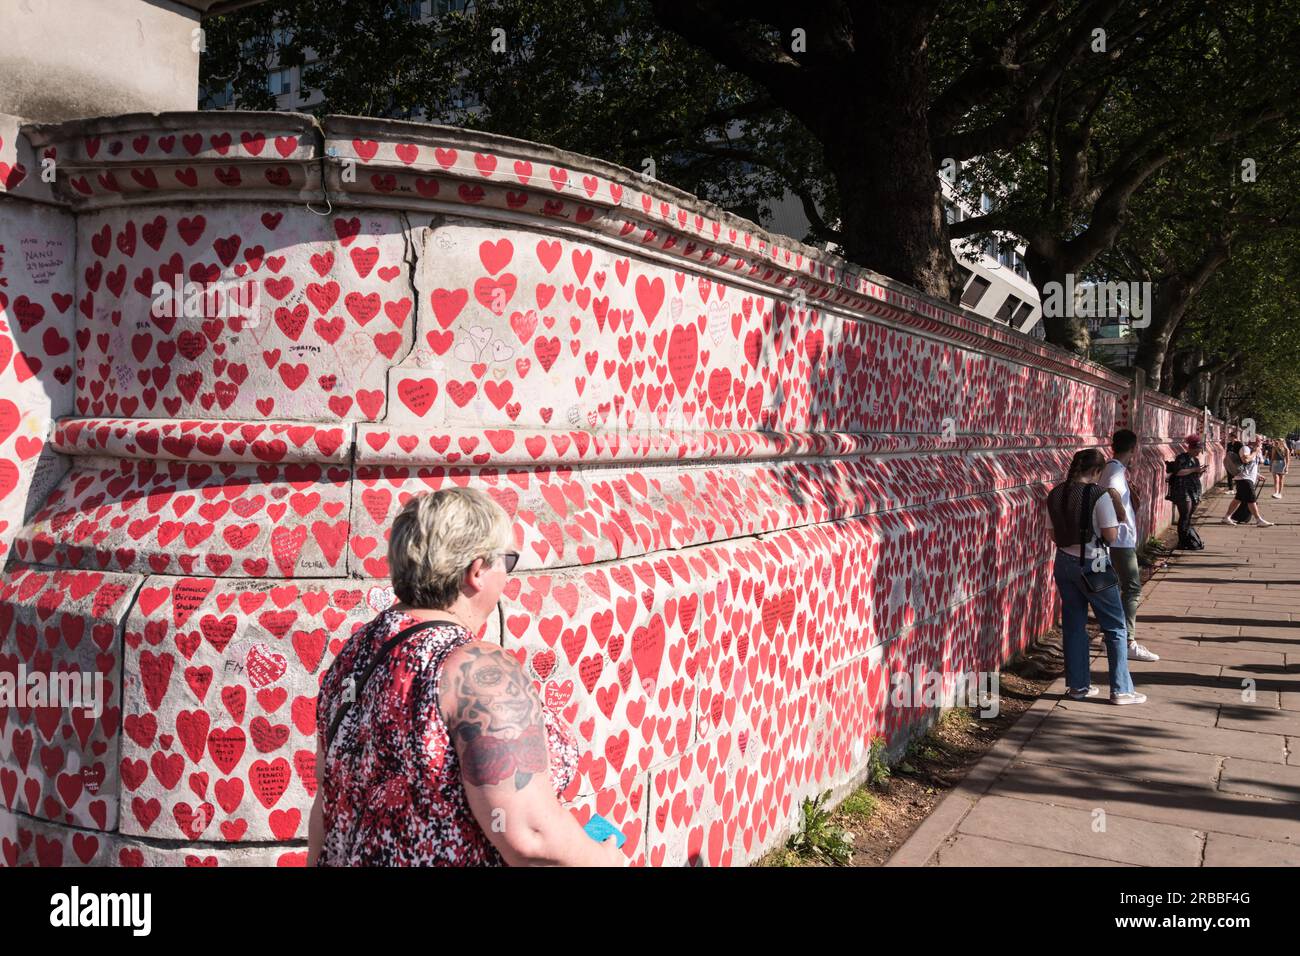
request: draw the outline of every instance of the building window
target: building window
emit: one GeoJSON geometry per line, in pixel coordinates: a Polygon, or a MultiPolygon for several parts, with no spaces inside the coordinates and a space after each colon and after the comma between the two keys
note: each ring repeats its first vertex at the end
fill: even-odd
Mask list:
{"type": "Polygon", "coordinates": [[[995,318],[999,321],[1009,323],[1013,313],[1021,304],[1019,299],[1013,295],[1008,295],[996,313],[995,318]]]}
{"type": "Polygon", "coordinates": [[[270,92],[277,96],[293,92],[293,68],[286,68],[270,72],[268,79],[268,87],[270,92]]]}
{"type": "Polygon", "coordinates": [[[406,5],[409,17],[414,20],[418,20],[423,18],[426,12],[426,5],[425,0],[407,0],[406,5]]]}
{"type": "Polygon", "coordinates": [[[1029,276],[1027,266],[1023,257],[1017,250],[1014,255],[1014,272],[1023,279],[1028,280],[1029,276]]]}
{"type": "Polygon", "coordinates": [[[228,82],[223,87],[214,92],[205,88],[201,90],[199,101],[204,109],[225,109],[232,105],[234,97],[232,83],[228,82]]]}
{"type": "Polygon", "coordinates": [[[991,285],[990,281],[980,276],[973,276],[972,280],[963,293],[960,304],[969,308],[974,308],[980,301],[991,285]]]}
{"type": "Polygon", "coordinates": [[[1011,321],[1018,329],[1028,318],[1033,311],[1034,307],[1030,302],[1024,302],[1016,311],[1011,321]]]}

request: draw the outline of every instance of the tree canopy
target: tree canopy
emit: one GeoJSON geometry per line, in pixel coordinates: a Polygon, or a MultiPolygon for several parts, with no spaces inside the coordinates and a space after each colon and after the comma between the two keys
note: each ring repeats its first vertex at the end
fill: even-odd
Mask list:
{"type": "MultiPolygon", "coordinates": [[[[803,240],[834,245],[849,259],[949,300],[962,289],[949,241],[1018,235],[1027,245],[1026,261],[1039,292],[1068,278],[1151,282],[1157,293],[1137,361],[1154,386],[1186,388],[1188,376],[1236,374],[1239,365],[1216,368],[1231,351],[1207,353],[1189,324],[1205,291],[1242,279],[1234,260],[1293,226],[1295,138],[1300,114],[1300,0],[910,0],[906,3],[835,0],[727,2],[723,0],[491,0],[420,23],[405,0],[274,0],[210,21],[202,71],[207,89],[231,87],[241,108],[273,108],[265,77],[273,65],[302,67],[304,88],[320,90],[319,112],[413,116],[542,141],[626,165],[756,219],[788,191],[800,200],[811,224],[803,240]],[[958,192],[977,209],[982,193],[994,197],[992,210],[959,223],[945,223],[938,172],[961,165],[958,192]],[[1201,350],[1205,360],[1189,366],[1189,350],[1201,350]]],[[[1089,351],[1085,317],[1046,315],[1047,339],[1081,353],[1089,351]]]]}

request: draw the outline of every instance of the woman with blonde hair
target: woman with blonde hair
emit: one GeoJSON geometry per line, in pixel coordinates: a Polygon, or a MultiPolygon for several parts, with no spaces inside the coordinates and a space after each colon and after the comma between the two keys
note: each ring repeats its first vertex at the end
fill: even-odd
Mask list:
{"type": "Polygon", "coordinates": [[[1272,450],[1270,454],[1271,472],[1274,483],[1274,490],[1272,497],[1280,500],[1283,496],[1285,478],[1289,470],[1289,456],[1285,443],[1280,439],[1272,441],[1272,450]]]}
{"type": "Polygon", "coordinates": [[[517,660],[500,646],[479,640],[518,559],[510,517],[488,495],[472,489],[452,488],[411,498],[393,522],[388,545],[389,568],[397,603],[353,634],[325,674],[317,704],[318,746],[316,764],[318,788],[309,823],[309,866],[472,866],[539,865],[620,866],[627,862],[612,837],[598,844],[557,799],[573,780],[579,755],[570,729],[540,700],[517,660]]]}

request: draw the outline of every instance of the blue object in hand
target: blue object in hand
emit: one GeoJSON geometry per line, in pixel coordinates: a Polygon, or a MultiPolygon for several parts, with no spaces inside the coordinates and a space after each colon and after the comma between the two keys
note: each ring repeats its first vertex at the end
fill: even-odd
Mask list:
{"type": "Polygon", "coordinates": [[[606,818],[598,814],[594,814],[583,829],[594,841],[603,842],[611,836],[616,837],[616,846],[621,849],[626,840],[625,835],[620,831],[606,818]]]}

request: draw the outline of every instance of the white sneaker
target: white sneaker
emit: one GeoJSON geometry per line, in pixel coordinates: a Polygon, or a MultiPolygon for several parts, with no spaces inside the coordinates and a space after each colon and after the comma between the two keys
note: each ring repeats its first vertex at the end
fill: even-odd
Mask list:
{"type": "Polygon", "coordinates": [[[1275,526],[1275,523],[1266,520],[1259,517],[1253,524],[1257,527],[1270,527],[1275,526]]]}
{"type": "Polygon", "coordinates": [[[1235,526],[1238,523],[1229,516],[1226,516],[1222,519],[1222,523],[1235,526]]]}
{"type": "Polygon", "coordinates": [[[1077,700],[1082,700],[1099,696],[1101,692],[1100,686],[1096,685],[1092,685],[1085,690],[1075,689],[1067,689],[1067,695],[1070,699],[1077,700]]]}
{"type": "Polygon", "coordinates": [[[1143,704],[1147,699],[1146,695],[1135,692],[1112,694],[1109,699],[1111,704],[1118,705],[1143,704]]]}
{"type": "Polygon", "coordinates": [[[1152,662],[1159,661],[1161,657],[1135,641],[1128,642],[1128,659],[1146,662],[1152,662]]]}
{"type": "Polygon", "coordinates": [[[1274,493],[1270,496],[1275,499],[1281,499],[1282,495],[1279,493],[1274,493]]]}

